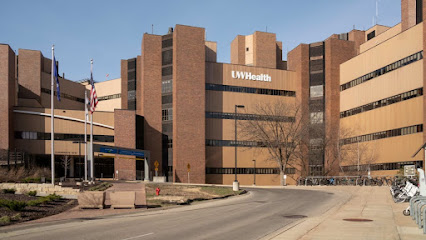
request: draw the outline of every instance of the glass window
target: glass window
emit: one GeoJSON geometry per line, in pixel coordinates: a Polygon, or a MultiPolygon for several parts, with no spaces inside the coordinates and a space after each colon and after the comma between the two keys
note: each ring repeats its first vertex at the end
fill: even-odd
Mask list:
{"type": "Polygon", "coordinates": [[[322,97],[324,93],[323,89],[324,89],[323,85],[320,85],[316,86],[311,86],[310,89],[310,97],[313,98],[322,97]]]}

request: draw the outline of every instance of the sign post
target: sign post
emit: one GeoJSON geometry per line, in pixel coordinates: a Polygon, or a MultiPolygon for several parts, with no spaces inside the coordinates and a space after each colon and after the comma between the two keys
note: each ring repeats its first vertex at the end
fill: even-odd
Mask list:
{"type": "Polygon", "coordinates": [[[155,176],[158,176],[158,171],[159,163],[157,160],[154,162],[155,172],[155,176]]]}
{"type": "Polygon", "coordinates": [[[189,162],[187,165],[188,179],[188,183],[190,183],[190,167],[191,169],[189,162]]]}

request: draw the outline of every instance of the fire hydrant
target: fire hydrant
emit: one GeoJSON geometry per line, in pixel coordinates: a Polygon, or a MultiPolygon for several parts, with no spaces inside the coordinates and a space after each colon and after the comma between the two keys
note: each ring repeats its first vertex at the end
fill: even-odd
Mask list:
{"type": "Polygon", "coordinates": [[[157,186],[156,190],[156,194],[157,196],[160,195],[160,190],[157,186]]]}

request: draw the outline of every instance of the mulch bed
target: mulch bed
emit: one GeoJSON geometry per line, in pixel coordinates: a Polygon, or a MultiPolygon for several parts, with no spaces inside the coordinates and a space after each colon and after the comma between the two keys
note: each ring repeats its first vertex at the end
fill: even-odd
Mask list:
{"type": "MultiPolygon", "coordinates": [[[[53,215],[69,210],[77,205],[77,201],[75,200],[59,199],[61,200],[52,201],[45,204],[42,204],[38,206],[27,206],[24,210],[20,211],[13,211],[7,208],[0,208],[0,217],[4,216],[8,216],[10,217],[14,216],[19,213],[20,215],[20,220],[11,221],[8,225],[17,223],[41,218],[53,215]]],[[[6,194],[0,193],[0,199],[16,200],[21,201],[28,201],[37,199],[39,197],[34,197],[22,194],[6,194]]],[[[0,224],[0,226],[5,226],[3,225],[0,224]]]]}

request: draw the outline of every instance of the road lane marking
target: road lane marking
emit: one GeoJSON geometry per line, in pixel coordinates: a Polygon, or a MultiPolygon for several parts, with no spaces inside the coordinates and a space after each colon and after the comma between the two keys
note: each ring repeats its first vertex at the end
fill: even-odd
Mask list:
{"type": "Polygon", "coordinates": [[[152,231],[151,233],[149,233],[141,235],[128,238],[122,239],[123,240],[129,240],[138,238],[148,236],[154,234],[152,231]]]}

